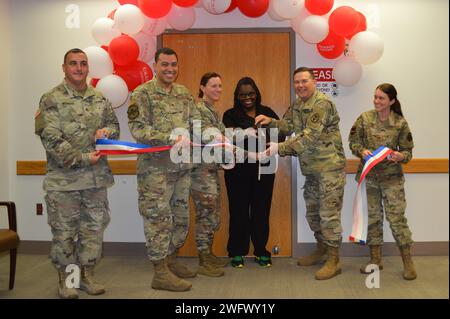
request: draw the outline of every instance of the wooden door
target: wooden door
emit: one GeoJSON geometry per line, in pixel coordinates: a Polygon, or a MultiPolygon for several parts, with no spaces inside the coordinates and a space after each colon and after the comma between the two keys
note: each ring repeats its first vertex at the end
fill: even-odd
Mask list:
{"type": "MultiPolygon", "coordinates": [[[[233,95],[235,86],[239,79],[245,76],[253,77],[261,92],[262,98],[262,104],[270,107],[281,117],[289,106],[290,100],[291,67],[290,62],[290,33],[286,32],[262,33],[255,32],[243,33],[218,33],[163,34],[162,39],[162,45],[173,49],[177,52],[179,60],[179,74],[177,82],[188,87],[194,96],[197,97],[201,77],[204,73],[213,71],[218,73],[222,76],[223,90],[221,101],[216,105],[221,117],[227,109],[233,106],[233,95]]],[[[291,171],[289,158],[282,158],[279,162],[279,166],[276,175],[270,220],[270,233],[267,249],[271,251],[274,246],[280,247],[278,256],[291,256],[291,171]]],[[[227,195],[222,171],[221,173],[221,226],[215,236],[213,250],[218,256],[227,256],[227,248],[229,216],[227,195]]],[[[198,255],[195,243],[195,216],[193,202],[191,198],[190,207],[190,213],[191,223],[186,243],[180,251],[180,255],[189,256],[198,255]]]]}

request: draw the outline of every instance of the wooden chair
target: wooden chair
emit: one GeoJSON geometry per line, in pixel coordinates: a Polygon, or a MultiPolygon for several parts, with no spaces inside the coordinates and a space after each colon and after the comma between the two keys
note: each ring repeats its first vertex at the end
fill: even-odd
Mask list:
{"type": "Polygon", "coordinates": [[[16,211],[14,202],[0,202],[0,206],[6,206],[7,208],[9,227],[8,229],[0,229],[0,252],[8,250],[10,251],[10,269],[9,288],[11,291],[14,287],[15,274],[16,266],[16,262],[17,248],[19,244],[19,238],[17,234],[16,211]]]}

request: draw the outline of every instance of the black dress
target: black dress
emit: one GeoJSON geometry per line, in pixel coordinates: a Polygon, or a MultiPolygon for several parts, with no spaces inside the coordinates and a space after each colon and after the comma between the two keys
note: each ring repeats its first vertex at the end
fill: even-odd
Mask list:
{"type": "MultiPolygon", "coordinates": [[[[261,174],[258,181],[258,175],[259,163],[246,163],[237,163],[233,169],[229,170],[225,170],[225,179],[227,190],[229,205],[229,213],[230,217],[229,226],[229,236],[227,248],[229,257],[240,256],[246,256],[249,252],[250,239],[254,247],[254,254],[257,256],[266,256],[270,257],[271,253],[266,249],[269,233],[269,219],[275,174],[261,174]]],[[[244,129],[255,126],[254,118],[250,117],[241,108],[231,108],[224,113],[223,122],[226,127],[240,128],[244,129]]],[[[268,107],[260,105],[256,107],[256,115],[265,115],[275,119],[279,119],[276,113],[268,107]]]]}

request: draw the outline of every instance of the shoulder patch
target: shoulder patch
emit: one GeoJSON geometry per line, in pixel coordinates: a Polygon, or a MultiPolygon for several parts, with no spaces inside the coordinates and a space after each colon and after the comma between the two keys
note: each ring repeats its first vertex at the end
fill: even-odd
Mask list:
{"type": "Polygon", "coordinates": [[[352,135],[356,134],[356,126],[354,126],[356,125],[352,126],[350,133],[352,135]]]}
{"type": "Polygon", "coordinates": [[[133,104],[131,105],[130,105],[127,111],[128,117],[128,119],[133,120],[135,120],[139,115],[139,110],[137,105],[133,104]]]}

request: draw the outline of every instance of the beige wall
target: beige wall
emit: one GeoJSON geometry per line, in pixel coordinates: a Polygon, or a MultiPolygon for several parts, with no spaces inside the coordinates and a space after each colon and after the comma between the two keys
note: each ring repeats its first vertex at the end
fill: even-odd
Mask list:
{"type": "Polygon", "coordinates": [[[10,100],[10,54],[11,50],[10,37],[11,32],[9,20],[9,15],[10,11],[9,4],[10,1],[4,0],[0,0],[0,37],[1,41],[0,48],[0,95],[1,99],[0,104],[0,200],[8,200],[10,195],[9,188],[10,183],[9,172],[9,162],[8,158],[10,154],[9,150],[10,144],[8,140],[9,136],[9,127],[10,109],[11,105],[10,100]]]}

